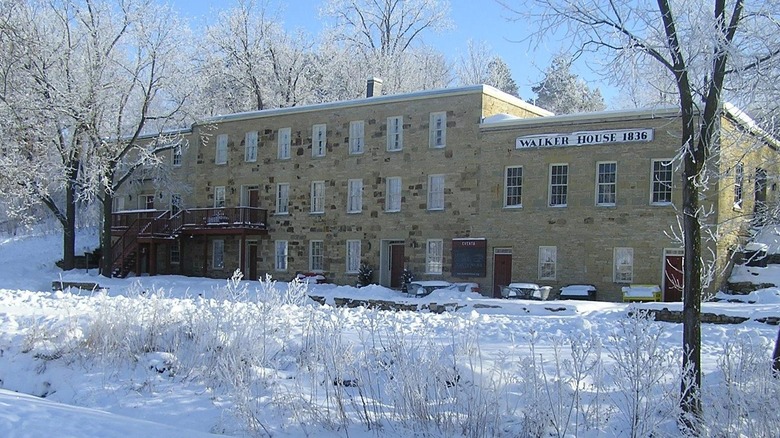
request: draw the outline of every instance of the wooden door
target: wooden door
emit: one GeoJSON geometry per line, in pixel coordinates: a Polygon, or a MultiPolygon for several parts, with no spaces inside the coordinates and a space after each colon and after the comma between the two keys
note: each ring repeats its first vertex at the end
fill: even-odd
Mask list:
{"type": "Polygon", "coordinates": [[[248,280],[257,280],[258,278],[257,268],[258,246],[256,242],[248,242],[247,261],[247,270],[248,280]]]}
{"type": "Polygon", "coordinates": [[[683,282],[684,278],[683,263],[683,255],[666,255],[664,265],[664,283],[663,300],[669,302],[677,302],[682,301],[683,282]]]}
{"type": "Polygon", "coordinates": [[[501,296],[501,288],[511,283],[512,281],[512,253],[494,253],[493,288],[493,297],[500,298],[501,296]]]}
{"type": "Polygon", "coordinates": [[[390,288],[401,288],[403,280],[404,260],[404,243],[389,244],[390,256],[390,288]]]}
{"type": "Polygon", "coordinates": [[[248,189],[247,193],[248,199],[248,203],[251,208],[249,212],[249,219],[251,223],[257,223],[260,221],[260,217],[258,209],[260,202],[260,193],[257,187],[248,189]]]}

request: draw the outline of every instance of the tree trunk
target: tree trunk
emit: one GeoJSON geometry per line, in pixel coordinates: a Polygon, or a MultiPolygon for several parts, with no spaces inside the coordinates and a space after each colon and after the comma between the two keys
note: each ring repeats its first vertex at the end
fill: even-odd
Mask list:
{"type": "Polygon", "coordinates": [[[76,217],[75,194],[75,185],[72,178],[68,178],[66,185],[65,215],[63,224],[63,270],[71,270],[75,268],[75,228],[76,217]]]}
{"type": "Polygon", "coordinates": [[[113,197],[106,191],[101,199],[103,209],[102,228],[100,236],[101,250],[101,255],[100,272],[102,276],[112,278],[112,267],[113,259],[111,233],[112,211],[112,203],[113,197]]]}

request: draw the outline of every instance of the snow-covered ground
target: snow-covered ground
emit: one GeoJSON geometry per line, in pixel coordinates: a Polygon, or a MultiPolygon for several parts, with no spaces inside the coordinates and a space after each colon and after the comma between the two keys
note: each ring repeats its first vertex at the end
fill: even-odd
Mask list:
{"type": "MultiPolygon", "coordinates": [[[[495,300],[478,295],[439,291],[418,299],[378,286],[360,288],[332,285],[298,285],[285,283],[217,280],[169,276],[110,279],[97,276],[96,270],[62,272],[53,265],[62,250],[59,235],[0,239],[0,437],[162,437],[222,435],[291,437],[448,436],[679,436],[675,398],[679,390],[681,326],[628,316],[646,308],[680,309],[679,303],[632,304],[570,301],[495,300]],[[448,303],[454,309],[443,314],[333,307],[336,298],[391,300],[409,304],[448,303]],[[51,291],[52,280],[97,282],[106,289],[94,291],[51,291]],[[327,298],[326,306],[313,302],[304,293],[327,298]]],[[[705,420],[714,436],[780,437],[780,419],[774,408],[780,396],[779,379],[771,379],[770,358],[778,328],[754,320],[765,316],[780,316],[780,292],[775,288],[754,292],[750,303],[705,303],[702,311],[753,318],[740,325],[703,325],[703,343],[705,420]]],[[[763,271],[747,274],[757,282],[780,284],[780,274],[773,268],[755,268],[763,271]]],[[[80,250],[96,247],[97,236],[82,232],[76,247],[80,250]]]]}

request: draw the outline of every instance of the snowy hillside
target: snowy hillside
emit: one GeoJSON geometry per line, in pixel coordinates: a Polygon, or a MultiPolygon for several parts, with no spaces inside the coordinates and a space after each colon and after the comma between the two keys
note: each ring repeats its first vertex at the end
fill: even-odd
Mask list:
{"type": "MultiPolygon", "coordinates": [[[[430,436],[679,436],[675,398],[679,390],[681,326],[634,316],[643,308],[680,307],[666,303],[638,305],[576,301],[495,300],[479,296],[437,292],[425,298],[414,298],[377,286],[359,289],[343,286],[197,279],[175,276],[109,279],[84,270],[62,273],[54,266],[61,248],[58,235],[0,240],[0,412],[0,437],[91,437],[204,436],[210,433],[238,436],[317,437],[430,436]],[[333,300],[344,297],[455,304],[452,311],[441,314],[341,308],[314,303],[306,293],[333,300]],[[52,280],[91,281],[108,289],[97,291],[50,291],[52,280]]],[[[778,327],[754,321],[757,317],[780,316],[780,302],[776,288],[757,292],[755,304],[705,303],[703,311],[754,318],[739,325],[703,325],[705,419],[710,429],[728,436],[763,437],[780,436],[780,421],[773,407],[780,396],[780,382],[770,377],[770,358],[778,327]]],[[[81,235],[76,248],[95,247],[95,235],[81,235]]]]}

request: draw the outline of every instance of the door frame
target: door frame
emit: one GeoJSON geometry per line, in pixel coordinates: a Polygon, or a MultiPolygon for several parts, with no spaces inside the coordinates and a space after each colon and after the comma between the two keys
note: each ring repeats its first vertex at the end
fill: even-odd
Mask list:
{"type": "Polygon", "coordinates": [[[496,256],[510,256],[510,283],[511,281],[511,271],[513,259],[513,251],[511,247],[494,247],[493,251],[491,285],[491,296],[493,297],[500,298],[500,291],[496,292],[495,290],[496,284],[496,271],[497,265],[496,260],[496,256]]]}
{"type": "Polygon", "coordinates": [[[380,285],[384,286],[389,288],[391,283],[391,253],[390,253],[392,245],[405,245],[405,240],[401,239],[380,239],[380,258],[379,281],[380,285]]]}
{"type": "MultiPolygon", "coordinates": [[[[661,271],[661,279],[662,301],[666,301],[666,292],[667,278],[666,274],[667,260],[668,257],[682,257],[684,262],[684,248],[664,248],[663,253],[661,271]]],[[[684,282],[684,266],[682,271],[683,280],[684,282]]],[[[681,293],[681,300],[682,298],[682,292],[681,293]]]]}

